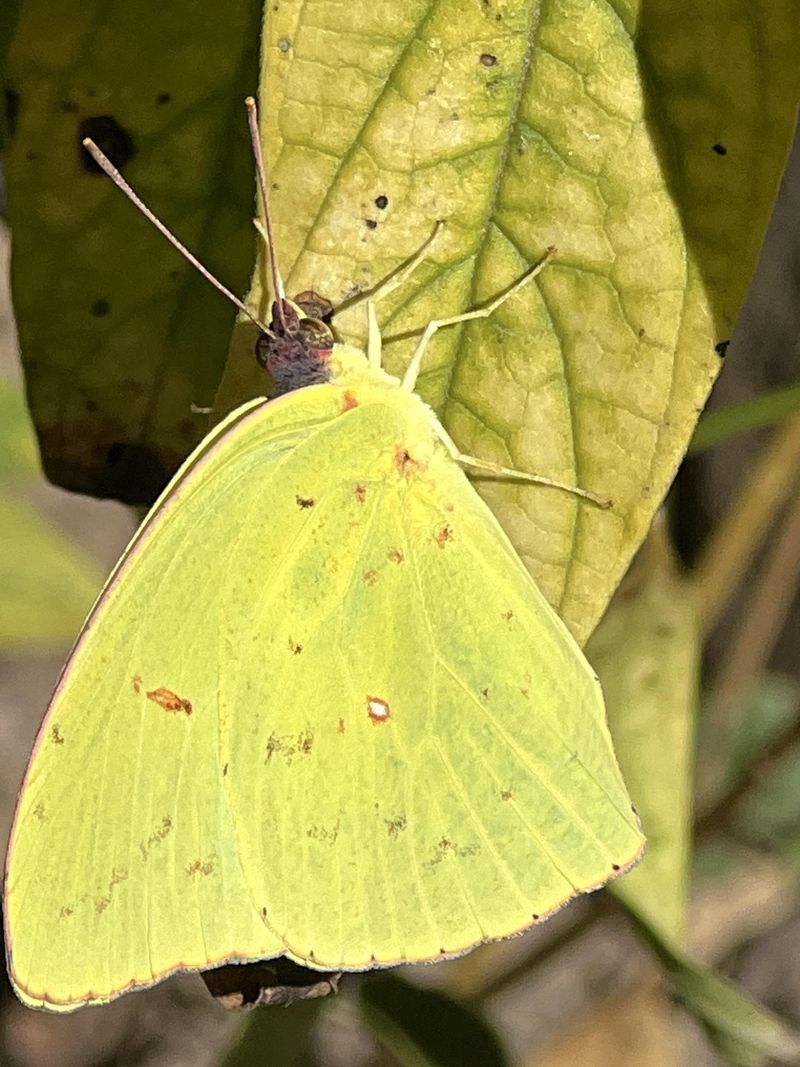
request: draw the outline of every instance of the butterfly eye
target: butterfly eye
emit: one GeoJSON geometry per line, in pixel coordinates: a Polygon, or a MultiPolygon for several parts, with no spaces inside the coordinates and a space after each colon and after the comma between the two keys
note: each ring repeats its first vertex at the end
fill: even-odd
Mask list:
{"type": "Polygon", "coordinates": [[[334,315],[334,308],[332,303],[324,297],[312,290],[306,290],[296,296],[293,301],[304,313],[310,319],[316,319],[329,326],[334,315]]]}
{"type": "Polygon", "coordinates": [[[335,340],[332,331],[321,319],[307,318],[299,321],[297,333],[302,337],[304,344],[310,348],[322,351],[326,351],[332,349],[335,340]]]}

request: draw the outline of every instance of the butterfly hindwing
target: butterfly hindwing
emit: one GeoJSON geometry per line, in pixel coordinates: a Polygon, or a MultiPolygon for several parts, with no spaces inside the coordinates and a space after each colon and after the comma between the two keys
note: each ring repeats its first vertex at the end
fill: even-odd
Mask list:
{"type": "MultiPolygon", "coordinates": [[[[300,563],[285,575],[278,627],[264,617],[261,643],[274,642],[275,653],[264,666],[274,683],[275,711],[258,720],[256,749],[268,752],[269,775],[253,779],[247,735],[232,736],[230,785],[241,811],[261,805],[270,830],[240,849],[264,875],[266,919],[294,956],[320,966],[352,968],[456,953],[478,942],[515,933],[578,893],[600,885],[638,858],[643,841],[614,759],[598,683],[562,624],[544,601],[494,519],[437,438],[428,412],[415,400],[403,409],[377,403],[355,410],[336,450],[382,456],[370,478],[362,455],[334,486],[326,475],[297,557],[300,563]],[[309,591],[335,584],[329,600],[309,591]],[[275,721],[284,722],[283,734],[274,735],[275,721]]],[[[256,684],[256,675],[231,674],[231,705],[248,703],[243,686],[256,684]]],[[[289,477],[284,493],[313,486],[313,463],[301,483],[289,477]]]]}

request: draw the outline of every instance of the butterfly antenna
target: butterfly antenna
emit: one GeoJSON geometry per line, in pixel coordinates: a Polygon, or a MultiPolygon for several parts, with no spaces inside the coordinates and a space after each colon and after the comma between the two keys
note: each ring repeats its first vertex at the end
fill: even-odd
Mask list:
{"type": "Polygon", "coordinates": [[[245,102],[248,114],[248,123],[256,166],[257,175],[263,206],[266,229],[266,242],[269,256],[273,287],[280,325],[285,329],[284,309],[285,291],[278,263],[269,196],[259,128],[257,104],[251,95],[245,102]]]}
{"type": "Polygon", "coordinates": [[[98,165],[105,173],[139,210],[200,273],[219,291],[225,296],[264,333],[271,335],[271,331],[236,295],[217,279],[155,215],[129,185],[118,170],[92,139],[87,137],[82,143],[98,165]]]}

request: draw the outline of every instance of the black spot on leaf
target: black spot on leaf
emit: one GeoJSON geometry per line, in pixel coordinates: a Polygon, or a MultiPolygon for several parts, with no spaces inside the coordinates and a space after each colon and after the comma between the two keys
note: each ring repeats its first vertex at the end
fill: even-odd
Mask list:
{"type": "Polygon", "coordinates": [[[715,143],[712,147],[712,149],[717,155],[722,156],[727,155],[727,148],[723,145],[719,143],[715,143]]]}
{"type": "Polygon", "coordinates": [[[483,53],[480,57],[480,61],[483,66],[488,67],[492,67],[498,64],[498,58],[494,55],[489,53],[483,53]]]}
{"type": "Polygon", "coordinates": [[[367,218],[369,219],[365,219],[365,223],[368,229],[372,230],[376,229],[378,224],[376,220],[367,218]]]}
{"type": "Polygon", "coordinates": [[[730,340],[724,340],[719,342],[715,346],[715,351],[721,358],[725,358],[730,342],[730,340]]]}
{"type": "Polygon", "coordinates": [[[79,125],[78,146],[82,165],[87,172],[94,174],[103,174],[101,169],[83,146],[83,138],[91,138],[110,159],[116,167],[124,167],[136,154],[135,144],[129,131],[110,114],[83,118],[79,125]]]}
{"type": "Polygon", "coordinates": [[[382,211],[388,207],[389,200],[387,196],[382,194],[374,199],[375,206],[382,211]]]}
{"type": "Polygon", "coordinates": [[[172,98],[171,92],[166,91],[162,91],[157,95],[156,100],[157,105],[164,105],[170,102],[172,98]]]}
{"type": "Polygon", "coordinates": [[[105,298],[99,298],[91,305],[91,315],[98,317],[105,317],[110,312],[110,304],[105,298]]]}
{"type": "Polygon", "coordinates": [[[114,442],[109,447],[106,454],[108,470],[101,486],[101,495],[113,496],[126,502],[137,503],[154,501],[167,481],[169,476],[154,449],[141,444],[128,442],[114,442]]]}
{"type": "Polygon", "coordinates": [[[5,89],[5,112],[7,129],[10,136],[13,136],[16,131],[18,119],[21,98],[18,92],[11,88],[5,89]]]}

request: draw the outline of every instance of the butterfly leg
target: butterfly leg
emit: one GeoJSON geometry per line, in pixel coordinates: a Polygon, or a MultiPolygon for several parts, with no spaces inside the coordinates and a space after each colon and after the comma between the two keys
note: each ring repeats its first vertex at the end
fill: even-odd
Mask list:
{"type": "Polygon", "coordinates": [[[403,386],[412,392],[415,387],[424,354],[433,336],[439,329],[471,320],[488,317],[540,273],[556,253],[556,248],[549,248],[541,261],[532,268],[508,289],[486,306],[443,319],[432,320],[425,328],[403,379],[403,386]]]}
{"type": "Polygon", "coordinates": [[[499,479],[516,480],[557,489],[586,500],[605,510],[611,508],[613,503],[610,499],[602,497],[588,490],[539,475],[506,467],[491,461],[478,458],[462,453],[441,425],[437,423],[436,429],[441,439],[456,462],[468,471],[493,475],[499,479]]]}
{"type": "Polygon", "coordinates": [[[371,301],[375,303],[402,285],[425,258],[429,249],[444,226],[444,222],[439,221],[435,225],[431,234],[424,242],[417,252],[397,270],[381,281],[371,290],[346,301],[333,311],[334,317],[345,309],[350,310],[365,302],[371,301]]]}

